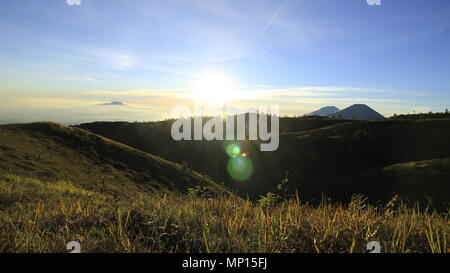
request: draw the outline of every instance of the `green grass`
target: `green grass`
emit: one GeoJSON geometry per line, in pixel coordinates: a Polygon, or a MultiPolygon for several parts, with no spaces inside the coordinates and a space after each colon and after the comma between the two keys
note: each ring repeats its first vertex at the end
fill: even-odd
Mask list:
{"type": "Polygon", "coordinates": [[[271,252],[279,253],[306,252],[336,253],[363,252],[368,241],[380,241],[383,252],[450,252],[450,215],[399,206],[396,210],[376,208],[365,203],[361,197],[355,197],[348,206],[332,204],[325,201],[317,207],[301,203],[299,198],[263,208],[252,202],[235,197],[206,198],[182,195],[174,192],[138,194],[125,198],[83,189],[69,182],[50,182],[2,173],[0,179],[0,252],[66,252],[66,244],[73,240],[80,241],[83,252],[271,252]]]}

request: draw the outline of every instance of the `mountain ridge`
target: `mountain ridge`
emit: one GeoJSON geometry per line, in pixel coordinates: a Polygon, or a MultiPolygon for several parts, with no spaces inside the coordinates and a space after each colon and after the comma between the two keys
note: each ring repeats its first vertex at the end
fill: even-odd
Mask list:
{"type": "Polygon", "coordinates": [[[340,109],[334,106],[325,106],[315,111],[305,114],[305,116],[327,116],[340,110],[340,109]]]}
{"type": "Polygon", "coordinates": [[[327,115],[327,116],[337,118],[357,119],[368,120],[373,120],[384,119],[384,116],[383,116],[377,112],[367,105],[365,104],[354,104],[350,106],[339,111],[327,115]]]}

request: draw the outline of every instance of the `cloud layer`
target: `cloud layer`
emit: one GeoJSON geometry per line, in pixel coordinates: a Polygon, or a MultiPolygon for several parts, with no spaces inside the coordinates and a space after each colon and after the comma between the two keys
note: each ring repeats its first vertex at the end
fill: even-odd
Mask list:
{"type": "MultiPolygon", "coordinates": [[[[38,95],[31,93],[4,93],[0,102],[0,123],[25,122],[48,120],[69,124],[101,120],[108,121],[146,121],[170,118],[172,108],[178,105],[192,106],[200,104],[192,98],[192,92],[188,89],[174,88],[176,89],[140,89],[119,91],[103,90],[95,90],[78,92],[42,95],[38,95]],[[127,105],[119,107],[115,106],[99,107],[100,104],[107,103],[112,101],[120,101],[127,105]]],[[[425,93],[417,91],[381,89],[357,87],[318,86],[279,88],[262,86],[251,88],[240,88],[241,98],[226,102],[226,104],[241,109],[263,105],[279,105],[281,115],[301,115],[328,105],[344,108],[352,104],[361,103],[367,104],[386,116],[402,113],[414,112],[428,112],[430,108],[413,104],[420,97],[425,98],[425,93]]],[[[208,106],[207,102],[202,105],[208,106]]]]}

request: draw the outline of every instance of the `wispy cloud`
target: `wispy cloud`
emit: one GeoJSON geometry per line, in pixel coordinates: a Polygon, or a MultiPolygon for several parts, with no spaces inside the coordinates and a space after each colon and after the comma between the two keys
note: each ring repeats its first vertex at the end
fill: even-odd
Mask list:
{"type": "Polygon", "coordinates": [[[334,98],[343,97],[342,101],[351,96],[368,96],[374,98],[374,97],[387,99],[387,97],[403,95],[418,97],[426,95],[427,92],[415,90],[404,90],[384,88],[355,87],[343,86],[316,86],[294,87],[286,87],[278,88],[271,86],[257,86],[257,88],[243,90],[243,92],[250,92],[255,97],[260,97],[283,98],[288,97],[292,98],[299,97],[325,97],[334,98]]]}
{"type": "Polygon", "coordinates": [[[56,94],[52,95],[20,94],[4,93],[6,94],[2,94],[2,99],[0,102],[0,109],[7,111],[18,109],[16,110],[37,109],[45,110],[54,109],[66,109],[80,107],[84,107],[89,105],[93,105],[104,102],[100,100],[90,99],[86,99],[75,98],[68,95],[67,94],[60,96],[56,94]]]}
{"type": "MultiPolygon", "coordinates": [[[[294,87],[278,88],[267,86],[258,86],[258,88],[254,88],[238,87],[240,96],[237,100],[248,101],[250,100],[283,103],[313,103],[318,104],[338,102],[356,102],[360,101],[369,102],[382,102],[391,103],[408,101],[408,98],[413,98],[423,96],[427,93],[415,90],[403,90],[360,87],[319,86],[294,87]],[[399,96],[403,96],[400,100],[399,96]]],[[[135,100],[152,98],[187,99],[192,99],[192,90],[188,88],[168,88],[166,89],[142,89],[119,91],[107,91],[97,90],[81,92],[80,96],[111,98],[135,99],[135,100]]]]}
{"type": "Polygon", "coordinates": [[[284,0],[283,2],[276,10],[269,20],[261,31],[260,30],[259,37],[260,37],[264,36],[265,32],[270,28],[277,18],[287,2],[288,2],[288,0],[284,0]]]}
{"type": "Polygon", "coordinates": [[[68,76],[66,77],[61,77],[61,78],[70,80],[79,81],[96,82],[100,82],[102,81],[93,77],[83,76],[68,76]]]}
{"type": "Polygon", "coordinates": [[[188,89],[178,88],[174,88],[172,89],[140,89],[119,91],[101,90],[97,90],[85,91],[78,93],[82,96],[95,96],[112,97],[116,98],[119,97],[123,97],[124,99],[132,97],[141,97],[145,98],[152,97],[164,97],[168,98],[181,97],[185,97],[189,93],[188,89]]]}
{"type": "Polygon", "coordinates": [[[111,65],[120,69],[126,69],[133,68],[138,64],[137,60],[134,56],[122,54],[114,54],[109,57],[108,60],[111,64],[111,65]]]}

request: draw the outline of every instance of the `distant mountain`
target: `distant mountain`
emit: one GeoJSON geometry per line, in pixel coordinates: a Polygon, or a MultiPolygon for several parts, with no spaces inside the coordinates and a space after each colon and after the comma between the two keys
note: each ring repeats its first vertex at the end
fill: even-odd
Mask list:
{"type": "Polygon", "coordinates": [[[328,115],[328,116],[338,118],[353,118],[367,120],[371,120],[384,119],[384,116],[383,116],[368,106],[364,104],[354,104],[342,110],[333,113],[328,115]]]}
{"type": "Polygon", "coordinates": [[[306,116],[327,116],[340,110],[340,109],[336,108],[338,107],[332,106],[325,106],[327,107],[323,107],[318,110],[312,112],[307,114],[304,115],[306,116]]]}
{"type": "Polygon", "coordinates": [[[98,105],[105,106],[124,106],[125,104],[121,102],[117,101],[114,101],[110,103],[104,103],[98,105]]]}

